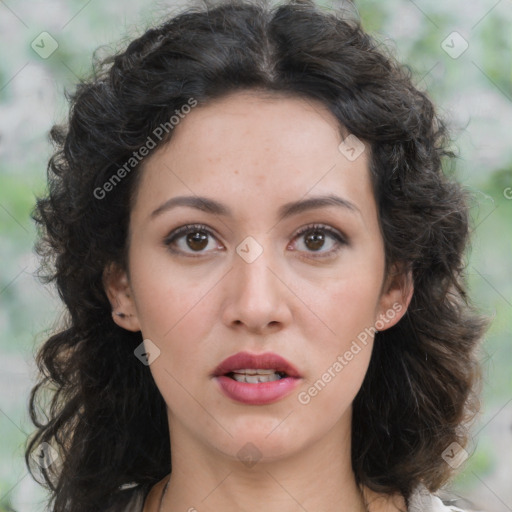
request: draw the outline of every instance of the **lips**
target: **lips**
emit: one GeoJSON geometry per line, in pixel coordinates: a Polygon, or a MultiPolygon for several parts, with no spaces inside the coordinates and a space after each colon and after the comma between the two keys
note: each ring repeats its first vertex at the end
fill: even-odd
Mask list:
{"type": "Polygon", "coordinates": [[[261,354],[253,354],[246,352],[239,352],[221,362],[216,368],[213,373],[214,377],[227,375],[238,370],[249,369],[271,369],[284,374],[288,377],[297,378],[301,378],[301,376],[296,368],[288,361],[275,353],[269,352],[261,354]]]}
{"type": "Polygon", "coordinates": [[[212,376],[220,391],[231,400],[246,405],[268,405],[279,401],[290,395],[301,383],[301,376],[295,367],[285,359],[275,353],[253,354],[246,352],[240,352],[224,360],[214,371],[212,376]],[[255,377],[256,370],[273,370],[275,374],[266,375],[255,377]]]}

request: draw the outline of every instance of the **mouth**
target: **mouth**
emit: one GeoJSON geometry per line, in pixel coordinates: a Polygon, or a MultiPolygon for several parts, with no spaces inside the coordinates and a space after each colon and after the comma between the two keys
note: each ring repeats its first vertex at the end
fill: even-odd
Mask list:
{"type": "Polygon", "coordinates": [[[213,373],[213,377],[225,376],[237,381],[254,384],[274,381],[286,378],[300,378],[301,376],[298,371],[290,362],[275,353],[253,354],[246,352],[240,352],[229,357],[219,364],[213,373]]]}
{"type": "Polygon", "coordinates": [[[273,403],[285,398],[298,386],[302,377],[294,366],[285,359],[275,353],[253,354],[246,352],[240,352],[226,359],[216,368],[211,376],[215,379],[221,391],[232,400],[247,405],[265,405],[273,403]]]}
{"type": "Polygon", "coordinates": [[[267,370],[261,369],[242,369],[235,371],[226,373],[225,376],[233,379],[239,382],[243,382],[252,384],[268,382],[272,382],[278,380],[288,377],[288,373],[281,371],[276,371],[272,369],[267,370]]]}

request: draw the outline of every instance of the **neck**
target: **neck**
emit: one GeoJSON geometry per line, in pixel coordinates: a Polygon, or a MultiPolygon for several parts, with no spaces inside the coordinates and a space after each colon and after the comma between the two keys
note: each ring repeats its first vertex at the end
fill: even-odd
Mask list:
{"type": "Polygon", "coordinates": [[[256,508],[270,512],[302,512],[306,510],[321,510],[325,512],[364,512],[367,508],[361,491],[357,485],[351,466],[350,447],[350,430],[338,424],[319,440],[292,453],[278,457],[254,453],[254,464],[241,462],[236,456],[230,456],[209,446],[199,445],[197,440],[190,436],[186,428],[175,422],[171,424],[171,439],[172,475],[162,503],[161,512],[180,510],[208,512],[237,512],[256,508]]]}

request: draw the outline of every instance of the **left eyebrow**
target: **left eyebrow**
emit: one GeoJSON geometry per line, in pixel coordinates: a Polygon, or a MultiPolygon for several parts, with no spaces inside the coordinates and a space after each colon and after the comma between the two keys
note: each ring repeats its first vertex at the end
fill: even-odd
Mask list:
{"type": "MultiPolygon", "coordinates": [[[[357,213],[361,215],[359,208],[353,203],[341,197],[334,195],[321,195],[287,203],[281,206],[278,210],[278,220],[280,221],[309,210],[332,206],[340,207],[353,213],[357,213]]],[[[163,213],[179,206],[191,207],[211,214],[232,217],[233,215],[231,209],[225,205],[215,200],[206,197],[198,196],[177,196],[166,201],[153,211],[150,215],[151,220],[163,213]]]]}
{"type": "Polygon", "coordinates": [[[341,197],[334,195],[325,195],[321,196],[316,196],[309,198],[287,203],[278,209],[278,220],[281,221],[291,216],[296,215],[309,210],[332,206],[341,207],[353,213],[358,213],[361,215],[359,208],[353,203],[341,197]]]}

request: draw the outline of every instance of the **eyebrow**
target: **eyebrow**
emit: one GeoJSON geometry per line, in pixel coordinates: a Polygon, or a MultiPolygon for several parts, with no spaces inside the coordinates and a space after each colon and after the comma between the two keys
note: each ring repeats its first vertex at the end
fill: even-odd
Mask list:
{"type": "MultiPolygon", "coordinates": [[[[287,203],[280,207],[278,211],[278,220],[280,221],[309,210],[332,206],[343,208],[350,212],[362,214],[359,209],[354,203],[333,194],[329,195],[322,195],[287,203]]],[[[207,213],[228,217],[233,217],[231,209],[225,205],[215,200],[206,197],[198,196],[177,196],[166,201],[154,210],[150,215],[150,220],[176,207],[182,206],[194,208],[207,213]]]]}

